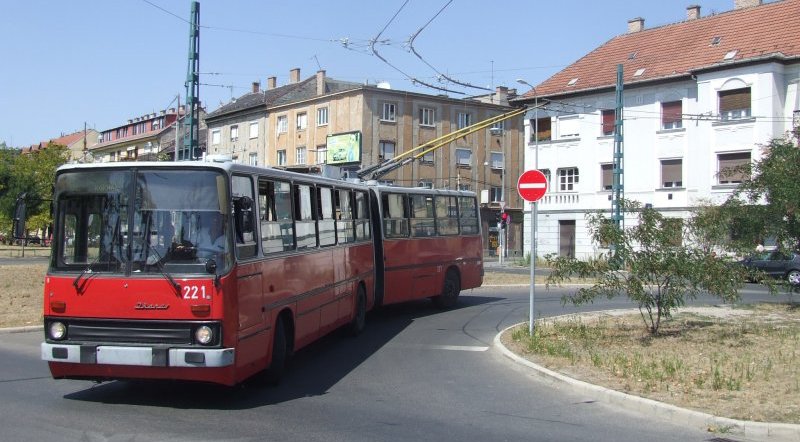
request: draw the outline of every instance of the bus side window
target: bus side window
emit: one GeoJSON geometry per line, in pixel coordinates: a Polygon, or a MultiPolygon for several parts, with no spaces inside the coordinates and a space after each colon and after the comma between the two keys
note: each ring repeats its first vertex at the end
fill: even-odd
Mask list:
{"type": "Polygon", "coordinates": [[[263,202],[260,209],[261,217],[261,243],[265,254],[294,250],[294,229],[290,185],[284,182],[259,179],[259,201],[263,202]]]}
{"type": "Polygon", "coordinates": [[[335,222],[333,214],[333,204],[332,189],[325,187],[317,187],[317,215],[319,246],[328,246],[336,244],[336,231],[335,222]]]}
{"type": "Polygon", "coordinates": [[[387,238],[401,238],[409,236],[408,212],[406,195],[402,194],[384,194],[381,195],[381,203],[383,210],[384,233],[387,238]]]}
{"type": "Polygon", "coordinates": [[[298,249],[307,248],[312,248],[317,246],[316,225],[313,214],[312,188],[308,185],[295,185],[295,206],[294,204],[295,211],[294,216],[297,239],[296,245],[298,249]]]}
{"type": "Polygon", "coordinates": [[[476,199],[473,197],[459,197],[459,223],[461,234],[476,234],[479,232],[478,225],[479,225],[476,199]]]}
{"type": "Polygon", "coordinates": [[[336,202],[336,209],[337,215],[336,226],[338,243],[342,244],[356,241],[355,240],[354,226],[353,219],[352,193],[346,189],[335,190],[337,195],[336,202]]]}
{"type": "Polygon", "coordinates": [[[233,176],[232,187],[232,191],[234,198],[234,209],[235,239],[238,258],[251,258],[257,254],[257,244],[255,241],[255,214],[254,201],[251,180],[249,177],[239,176],[233,176]]]}
{"type": "Polygon", "coordinates": [[[356,191],[355,194],[355,216],[356,240],[367,240],[371,238],[370,223],[370,217],[367,194],[366,192],[356,191]]]}
{"type": "Polygon", "coordinates": [[[436,230],[438,235],[457,235],[459,231],[458,220],[458,215],[457,198],[454,196],[438,196],[435,198],[436,214],[436,230]]]}
{"type": "Polygon", "coordinates": [[[412,236],[419,237],[427,237],[436,235],[434,203],[433,196],[427,195],[411,195],[411,228],[412,236]]]}

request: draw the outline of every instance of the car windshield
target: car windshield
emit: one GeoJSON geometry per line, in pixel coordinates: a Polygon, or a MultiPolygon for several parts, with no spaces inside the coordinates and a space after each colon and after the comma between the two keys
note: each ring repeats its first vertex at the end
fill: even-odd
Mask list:
{"type": "Polygon", "coordinates": [[[217,274],[226,270],[231,264],[229,225],[230,206],[227,200],[227,186],[223,175],[217,172],[202,170],[144,170],[135,171],[127,170],[81,171],[61,173],[57,179],[55,191],[56,231],[53,266],[57,270],[83,270],[91,272],[155,273],[207,273],[209,268],[216,268],[217,274]],[[215,261],[213,266],[206,265],[211,260],[215,261]]]}

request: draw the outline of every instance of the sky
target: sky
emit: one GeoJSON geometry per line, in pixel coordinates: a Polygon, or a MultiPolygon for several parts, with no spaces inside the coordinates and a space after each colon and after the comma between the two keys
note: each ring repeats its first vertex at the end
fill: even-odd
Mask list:
{"type": "MultiPolygon", "coordinates": [[[[734,0],[493,0],[344,0],[338,1],[200,0],[200,99],[208,112],[249,91],[256,80],[265,88],[267,77],[277,76],[278,86],[289,83],[289,70],[300,67],[302,80],[323,69],[328,77],[352,82],[389,83],[393,89],[448,95],[457,98],[481,94],[500,86],[529,90],[515,80],[538,84],[608,40],[627,31],[628,19],[645,18],[645,29],[685,20],[688,5],[701,5],[701,16],[733,10],[734,0]],[[447,92],[422,86],[414,80],[451,90],[447,92]],[[464,85],[448,82],[446,77],[464,85]]],[[[191,2],[187,0],[0,0],[0,141],[12,147],[22,147],[89,127],[101,131],[125,124],[126,120],[174,106],[178,93],[185,102],[191,2]]]]}

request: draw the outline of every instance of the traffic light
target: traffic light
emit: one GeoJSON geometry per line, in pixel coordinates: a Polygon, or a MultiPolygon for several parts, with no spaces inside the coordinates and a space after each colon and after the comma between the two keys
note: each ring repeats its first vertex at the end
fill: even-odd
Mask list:
{"type": "Polygon", "coordinates": [[[507,224],[509,223],[509,220],[508,213],[503,212],[501,215],[501,222],[500,220],[501,229],[505,229],[507,224]]]}

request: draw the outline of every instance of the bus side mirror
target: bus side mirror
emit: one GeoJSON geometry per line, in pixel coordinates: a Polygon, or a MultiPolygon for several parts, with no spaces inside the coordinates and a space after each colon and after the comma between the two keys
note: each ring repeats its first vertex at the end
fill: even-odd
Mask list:
{"type": "Polygon", "coordinates": [[[26,236],[26,210],[25,195],[24,193],[17,197],[15,208],[13,223],[13,234],[14,238],[19,239],[24,239],[26,236]]]}

